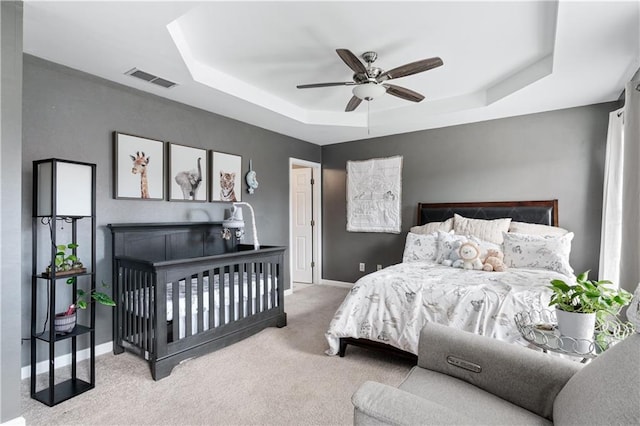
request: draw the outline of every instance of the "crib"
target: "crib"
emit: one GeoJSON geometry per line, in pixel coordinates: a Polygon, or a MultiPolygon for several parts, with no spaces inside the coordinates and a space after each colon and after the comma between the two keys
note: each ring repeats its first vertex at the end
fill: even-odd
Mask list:
{"type": "Polygon", "coordinates": [[[152,378],[156,381],[168,376],[174,367],[183,361],[224,347],[241,340],[271,326],[282,327],[286,325],[286,314],[284,310],[284,286],[286,282],[284,263],[285,247],[263,246],[256,251],[252,245],[240,244],[233,229],[223,238],[224,221],[200,223],[168,223],[114,224],[108,225],[112,234],[113,292],[116,303],[113,320],[114,353],[132,352],[149,361],[152,378]]]}

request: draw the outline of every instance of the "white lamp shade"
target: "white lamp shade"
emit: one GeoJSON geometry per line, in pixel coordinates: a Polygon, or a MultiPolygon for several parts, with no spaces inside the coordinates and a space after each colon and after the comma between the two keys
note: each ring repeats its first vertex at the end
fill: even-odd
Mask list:
{"type": "Polygon", "coordinates": [[[369,101],[386,93],[386,88],[380,84],[374,83],[367,83],[358,85],[353,88],[353,94],[357,97],[361,99],[369,101]]]}
{"type": "Polygon", "coordinates": [[[71,217],[78,216],[92,216],[92,193],[93,189],[92,178],[92,165],[54,160],[38,163],[37,202],[36,211],[38,216],[50,216],[54,215],[71,217]],[[54,196],[56,208],[53,212],[53,204],[54,196]],[[52,185],[55,177],[55,189],[52,185]]]}

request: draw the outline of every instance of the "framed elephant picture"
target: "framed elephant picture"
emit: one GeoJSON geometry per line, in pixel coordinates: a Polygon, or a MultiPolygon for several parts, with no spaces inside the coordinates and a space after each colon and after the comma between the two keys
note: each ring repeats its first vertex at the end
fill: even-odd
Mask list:
{"type": "Polygon", "coordinates": [[[242,162],[242,156],[212,151],[211,201],[237,202],[241,201],[242,189],[241,190],[242,182],[241,170],[242,162]]]}
{"type": "Polygon", "coordinates": [[[185,146],[173,143],[169,143],[168,153],[169,163],[169,201],[193,201],[206,202],[209,187],[208,180],[208,163],[207,150],[185,146]]]}
{"type": "Polygon", "coordinates": [[[165,194],[165,163],[164,159],[165,149],[165,142],[123,133],[115,131],[113,135],[114,143],[114,169],[113,173],[114,181],[114,199],[160,200],[164,200],[165,194]]]}

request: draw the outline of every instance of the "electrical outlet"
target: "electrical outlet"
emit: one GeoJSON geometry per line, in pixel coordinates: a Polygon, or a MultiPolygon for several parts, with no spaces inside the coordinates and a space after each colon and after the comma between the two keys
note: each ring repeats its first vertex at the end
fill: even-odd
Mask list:
{"type": "Polygon", "coordinates": [[[365,263],[359,263],[359,270],[360,272],[364,272],[365,270],[365,263]]]}
{"type": "Polygon", "coordinates": [[[378,271],[384,268],[383,267],[381,264],[377,264],[376,270],[378,270],[378,271]]]}

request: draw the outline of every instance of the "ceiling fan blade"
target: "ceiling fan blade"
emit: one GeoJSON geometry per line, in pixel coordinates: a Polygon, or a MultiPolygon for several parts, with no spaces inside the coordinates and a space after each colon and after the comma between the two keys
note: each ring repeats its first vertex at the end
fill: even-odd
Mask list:
{"type": "Polygon", "coordinates": [[[419,93],[409,89],[402,87],[394,85],[388,84],[383,84],[387,89],[387,93],[400,98],[410,101],[414,102],[418,102],[422,101],[425,97],[419,93]]]}
{"type": "Polygon", "coordinates": [[[345,112],[349,112],[354,110],[359,106],[362,101],[363,100],[355,96],[353,96],[348,103],[346,107],[345,112]]]}
{"type": "Polygon", "coordinates": [[[328,83],[322,83],[308,84],[298,85],[296,86],[298,89],[313,88],[326,87],[335,86],[339,86],[354,85],[357,83],[353,82],[330,82],[328,83]]]}
{"type": "Polygon", "coordinates": [[[351,69],[356,73],[366,73],[366,69],[364,65],[350,50],[346,49],[336,49],[336,52],[349,68],[351,69]]]}
{"type": "Polygon", "coordinates": [[[394,68],[394,69],[387,71],[380,75],[377,79],[379,82],[391,79],[403,77],[426,71],[443,65],[443,61],[438,57],[435,57],[418,61],[417,61],[394,68]]]}

